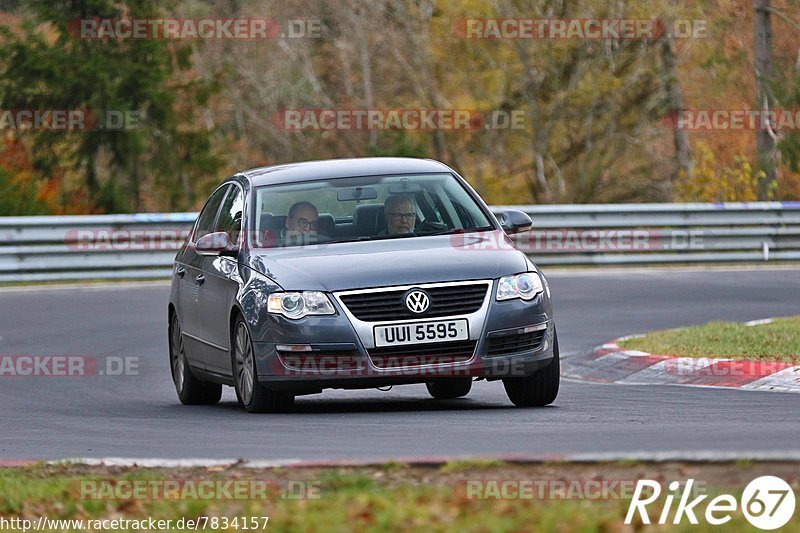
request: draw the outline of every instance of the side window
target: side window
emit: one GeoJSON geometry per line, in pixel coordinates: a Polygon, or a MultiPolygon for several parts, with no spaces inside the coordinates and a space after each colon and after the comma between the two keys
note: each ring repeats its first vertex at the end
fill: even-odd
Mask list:
{"type": "Polygon", "coordinates": [[[243,195],[240,187],[233,185],[231,191],[225,199],[221,209],[217,225],[215,231],[226,232],[234,244],[237,243],[241,227],[243,212],[243,195]]]}
{"type": "Polygon", "coordinates": [[[220,206],[227,191],[230,186],[222,187],[213,193],[202,210],[198,218],[198,222],[196,228],[193,238],[194,243],[201,237],[214,231],[214,226],[220,206]]]}

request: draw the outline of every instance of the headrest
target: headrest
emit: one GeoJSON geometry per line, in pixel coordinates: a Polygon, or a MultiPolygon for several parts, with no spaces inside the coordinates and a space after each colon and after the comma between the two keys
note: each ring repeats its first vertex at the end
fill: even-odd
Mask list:
{"type": "Polygon", "coordinates": [[[383,210],[384,208],[382,204],[364,204],[356,206],[353,222],[356,228],[356,231],[359,236],[368,236],[377,234],[379,230],[378,222],[379,218],[383,220],[383,210]]]}
{"type": "Polygon", "coordinates": [[[335,220],[332,214],[325,213],[319,214],[318,227],[318,233],[327,237],[333,238],[335,233],[335,220]]]}
{"type": "Polygon", "coordinates": [[[276,216],[271,213],[262,213],[260,221],[260,231],[278,231],[284,227],[287,216],[276,216]]]}

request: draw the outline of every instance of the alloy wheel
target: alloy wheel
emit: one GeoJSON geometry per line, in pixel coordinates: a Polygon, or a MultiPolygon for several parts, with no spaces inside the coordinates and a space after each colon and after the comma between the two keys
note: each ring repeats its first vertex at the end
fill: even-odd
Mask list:
{"type": "Polygon", "coordinates": [[[250,404],[252,399],[254,388],[253,352],[250,339],[244,323],[240,322],[236,326],[235,339],[236,382],[242,402],[246,405],[250,404]]]}

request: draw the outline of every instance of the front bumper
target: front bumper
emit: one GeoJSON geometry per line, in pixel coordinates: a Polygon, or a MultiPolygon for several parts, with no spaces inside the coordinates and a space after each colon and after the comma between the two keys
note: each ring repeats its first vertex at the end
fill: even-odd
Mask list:
{"type": "Polygon", "coordinates": [[[519,299],[499,302],[495,300],[496,282],[490,282],[486,300],[476,313],[435,318],[431,320],[465,318],[469,320],[471,349],[451,362],[431,362],[430,358],[414,356],[426,345],[414,345],[408,356],[401,355],[387,365],[386,360],[376,357],[371,327],[378,323],[365,324],[354,317],[337,297],[333,299],[338,314],[331,316],[310,316],[297,321],[270,314],[253,336],[258,379],[276,390],[285,390],[298,394],[319,392],[325,388],[369,388],[399,384],[428,382],[437,379],[460,377],[496,379],[507,377],[529,375],[552,361],[555,329],[549,297],[546,292],[527,302],[519,299]],[[267,338],[269,342],[257,342],[267,338]]]}

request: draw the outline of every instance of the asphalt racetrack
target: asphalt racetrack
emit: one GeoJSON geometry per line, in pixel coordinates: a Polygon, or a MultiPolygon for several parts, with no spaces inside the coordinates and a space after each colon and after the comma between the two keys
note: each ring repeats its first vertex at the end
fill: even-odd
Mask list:
{"type": "MultiPolygon", "coordinates": [[[[432,401],[423,385],[396,387],[390,391],[326,391],[320,395],[298,397],[293,414],[251,415],[238,407],[232,389],[226,388],[219,406],[189,407],[179,404],[170,378],[167,353],[166,308],[170,288],[165,282],[84,287],[0,290],[0,355],[73,355],[138,358],[138,375],[71,377],[0,376],[0,459],[57,459],[70,457],[239,458],[258,460],[366,460],[487,455],[644,454],[671,452],[706,454],[725,453],[746,457],[758,453],[800,454],[800,398],[797,394],[659,386],[629,386],[592,384],[563,380],[560,396],[552,407],[529,409],[513,408],[499,382],[477,382],[467,399],[432,401]]],[[[549,273],[563,357],[619,336],[716,320],[749,320],[800,313],[800,270],[716,270],[556,271],[549,273]]]]}

